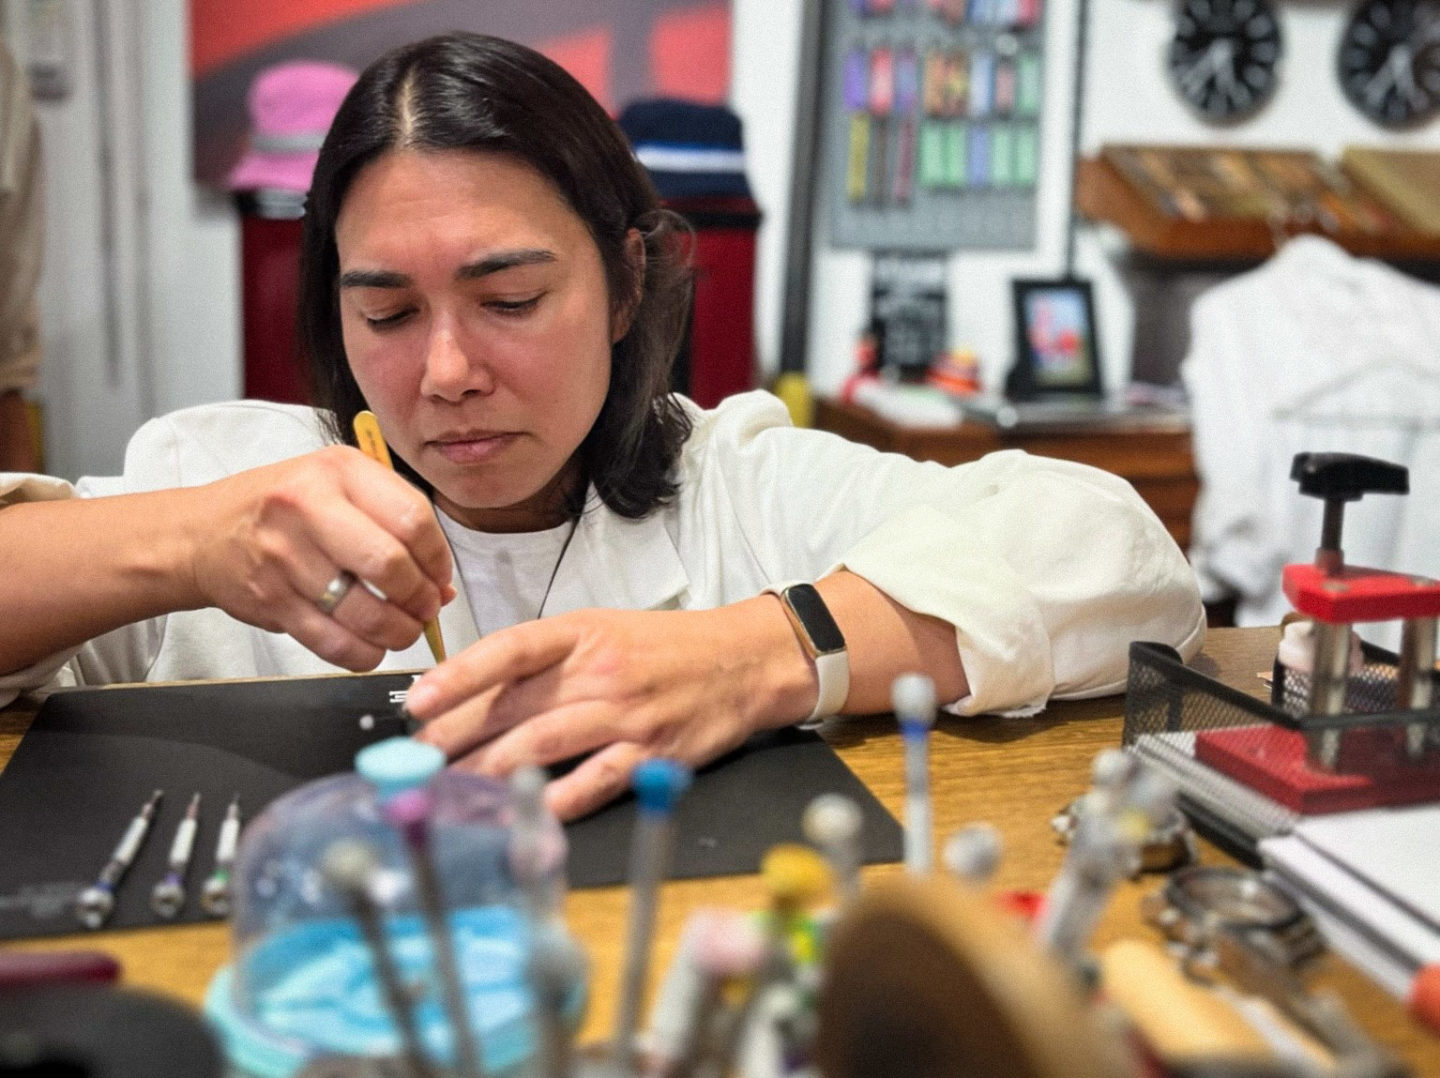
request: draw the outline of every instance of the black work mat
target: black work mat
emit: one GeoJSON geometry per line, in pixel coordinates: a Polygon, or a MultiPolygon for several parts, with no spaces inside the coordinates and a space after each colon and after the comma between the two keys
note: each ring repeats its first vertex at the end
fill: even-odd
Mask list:
{"type": "MultiPolygon", "coordinates": [[[[405,732],[393,706],[413,681],[409,674],[370,675],[62,691],[47,699],[0,778],[0,939],[81,932],[72,907],[77,892],[92,883],[138,809],[156,788],[166,791],[148,837],[120,887],[108,929],[206,920],[195,899],[209,871],[224,810],[237,792],[246,822],[272,800],[307,781],[353,768],[354,753],[370,743],[405,732]],[[149,910],[150,889],[164,874],[171,839],[193,793],[202,794],[199,830],[187,880],[188,901],[174,922],[162,922],[149,910]]],[[[811,798],[827,791],[847,794],[861,806],[866,862],[899,861],[903,847],[900,826],[816,733],[787,730],[754,737],[746,746],[701,771],[678,811],[672,877],[689,878],[753,873],[770,845],[801,839],[800,817],[811,798]]],[[[634,800],[627,798],[567,827],[570,850],[568,877],[571,887],[584,888],[624,883],[628,866],[634,800]]]]}

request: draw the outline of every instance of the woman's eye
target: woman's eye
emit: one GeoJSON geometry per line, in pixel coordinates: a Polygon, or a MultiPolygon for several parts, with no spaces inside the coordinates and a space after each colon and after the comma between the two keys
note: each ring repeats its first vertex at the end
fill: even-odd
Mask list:
{"type": "Polygon", "coordinates": [[[411,312],[407,309],[392,314],[380,317],[362,316],[368,327],[375,330],[381,330],[397,326],[407,318],[411,312]]]}
{"type": "Polygon", "coordinates": [[[535,308],[542,297],[538,294],[532,297],[520,300],[494,299],[488,301],[486,305],[492,310],[503,315],[517,315],[527,313],[535,308]]]}

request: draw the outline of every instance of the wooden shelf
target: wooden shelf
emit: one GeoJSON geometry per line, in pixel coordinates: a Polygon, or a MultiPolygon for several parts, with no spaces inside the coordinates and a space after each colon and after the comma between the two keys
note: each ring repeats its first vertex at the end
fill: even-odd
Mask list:
{"type": "MultiPolygon", "coordinates": [[[[1098,157],[1079,160],[1075,198],[1079,211],[1092,220],[1110,223],[1125,233],[1134,250],[1159,259],[1207,261],[1259,261],[1276,253],[1276,236],[1266,221],[1250,218],[1219,218],[1198,222],[1165,212],[1131,184],[1110,162],[1098,157]]],[[[1331,239],[1354,255],[1401,262],[1440,260],[1440,235],[1423,233],[1400,226],[1392,230],[1327,232],[1317,228],[1308,230],[1331,239]]]]}

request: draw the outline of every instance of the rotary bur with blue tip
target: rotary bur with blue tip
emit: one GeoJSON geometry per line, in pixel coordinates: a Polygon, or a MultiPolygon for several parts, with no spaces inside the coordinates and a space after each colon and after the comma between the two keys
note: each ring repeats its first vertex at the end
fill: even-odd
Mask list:
{"type": "Polygon", "coordinates": [[[905,757],[906,807],[904,842],[904,861],[907,871],[927,876],[932,871],[932,823],[928,765],[928,738],[936,719],[936,696],[933,681],[923,674],[909,673],[896,678],[892,684],[892,705],[901,729],[905,757]]]}
{"type": "Polygon", "coordinates": [[[130,822],[110,858],[100,872],[95,883],[80,893],[76,901],[76,916],[85,927],[93,930],[102,927],[113,911],[115,900],[115,891],[124,877],[145,839],[164,791],[157,789],[130,822]]]}
{"type": "Polygon", "coordinates": [[[659,883],[667,873],[674,840],[674,811],[693,774],[684,764],[664,758],[642,762],[633,772],[632,783],[638,805],[630,863],[631,890],[626,957],[612,1045],[613,1061],[623,1074],[637,1073],[635,1038],[652,945],[659,883]]]}

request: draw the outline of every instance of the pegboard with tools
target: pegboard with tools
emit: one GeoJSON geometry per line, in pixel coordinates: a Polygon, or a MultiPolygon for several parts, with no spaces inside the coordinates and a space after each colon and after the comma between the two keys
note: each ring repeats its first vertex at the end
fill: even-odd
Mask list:
{"type": "Polygon", "coordinates": [[[1043,0],[850,0],[827,5],[823,104],[826,146],[825,188],[832,245],[898,251],[931,251],[961,248],[1022,249],[1034,245],[1044,65],[1043,0]]]}

